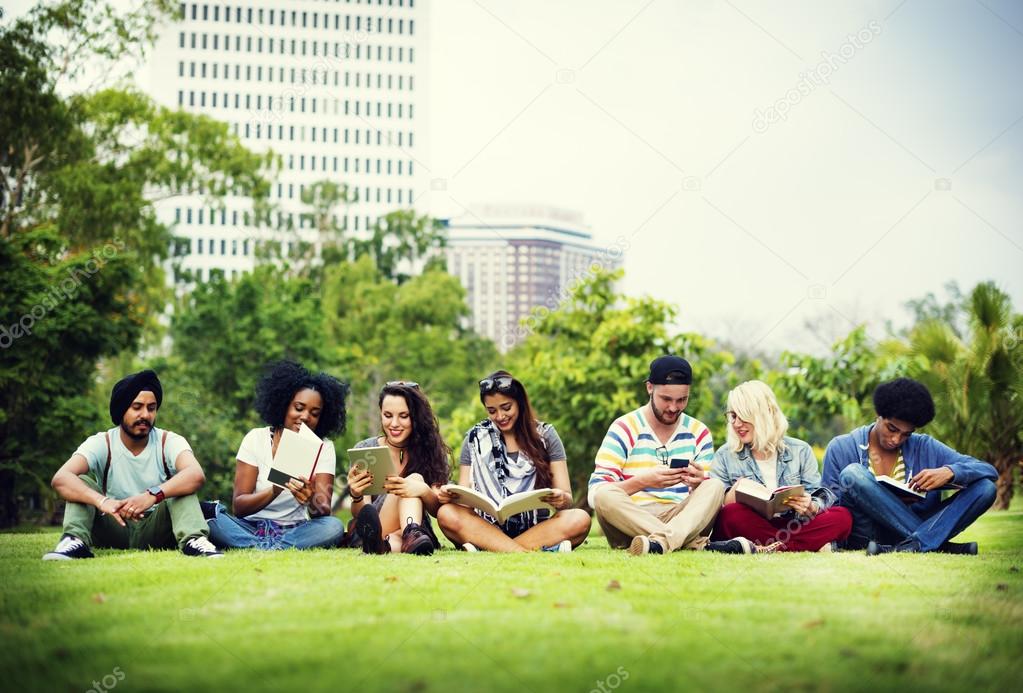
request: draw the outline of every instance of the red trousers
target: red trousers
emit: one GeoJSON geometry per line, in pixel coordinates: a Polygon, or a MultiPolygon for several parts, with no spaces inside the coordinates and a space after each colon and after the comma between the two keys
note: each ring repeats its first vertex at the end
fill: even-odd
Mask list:
{"type": "Polygon", "coordinates": [[[767,545],[777,541],[783,542],[780,551],[816,551],[832,541],[842,541],[848,537],[852,524],[852,516],[845,507],[833,507],[808,520],[804,518],[776,518],[768,520],[746,505],[736,502],[724,505],[718,515],[712,539],[730,539],[741,536],[761,545],[767,545]]]}

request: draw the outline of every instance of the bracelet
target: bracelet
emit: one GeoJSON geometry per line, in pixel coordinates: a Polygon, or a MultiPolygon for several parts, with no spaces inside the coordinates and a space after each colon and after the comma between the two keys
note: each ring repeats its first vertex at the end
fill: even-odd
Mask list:
{"type": "Polygon", "coordinates": [[[102,512],[106,512],[104,511],[103,510],[103,505],[111,498],[108,496],[103,496],[103,497],[97,506],[97,508],[102,512]]]}
{"type": "Polygon", "coordinates": [[[357,497],[353,496],[355,495],[350,495],[350,500],[351,498],[352,503],[356,503],[361,502],[364,500],[364,495],[357,497]]]}

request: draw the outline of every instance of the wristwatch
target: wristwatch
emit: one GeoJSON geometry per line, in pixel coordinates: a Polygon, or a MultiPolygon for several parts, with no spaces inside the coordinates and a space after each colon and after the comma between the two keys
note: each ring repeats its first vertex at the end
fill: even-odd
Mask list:
{"type": "Polygon", "coordinates": [[[162,502],[165,498],[164,492],[159,485],[156,485],[147,489],[148,493],[152,495],[156,498],[156,503],[162,502]]]}

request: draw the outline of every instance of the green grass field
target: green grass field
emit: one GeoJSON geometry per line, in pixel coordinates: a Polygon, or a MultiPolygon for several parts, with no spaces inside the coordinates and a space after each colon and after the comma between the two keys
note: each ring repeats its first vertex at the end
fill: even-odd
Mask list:
{"type": "Polygon", "coordinates": [[[365,556],[353,551],[235,552],[218,561],[190,559],[175,552],[139,553],[100,551],[96,560],[54,563],[38,560],[57,540],[55,532],[0,534],[2,583],[0,664],[9,690],[83,691],[104,690],[500,691],[855,690],[1020,690],[1023,676],[1023,511],[986,514],[962,539],[980,541],[981,556],[911,555],[867,557],[861,553],[739,556],[686,552],[637,559],[611,550],[598,535],[571,555],[534,554],[523,557],[443,551],[432,557],[365,556]]]}

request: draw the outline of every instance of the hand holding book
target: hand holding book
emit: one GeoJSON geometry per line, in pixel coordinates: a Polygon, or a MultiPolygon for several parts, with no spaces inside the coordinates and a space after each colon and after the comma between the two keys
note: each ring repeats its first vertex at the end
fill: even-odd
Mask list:
{"type": "Polygon", "coordinates": [[[925,469],[919,472],[911,479],[906,483],[910,488],[919,492],[926,492],[948,486],[954,478],[954,473],[949,467],[945,466],[940,468],[925,469]]]}
{"type": "Polygon", "coordinates": [[[306,477],[302,476],[290,478],[285,484],[285,488],[290,491],[297,502],[302,505],[307,505],[313,494],[313,488],[306,477]]]}
{"type": "Polygon", "coordinates": [[[784,500],[783,504],[795,511],[798,515],[806,517],[811,517],[817,514],[814,501],[810,495],[804,494],[790,497],[784,500]]]}
{"type": "Polygon", "coordinates": [[[570,493],[561,489],[553,488],[549,494],[539,499],[544,502],[559,510],[566,509],[572,506],[573,499],[570,493]]]}

